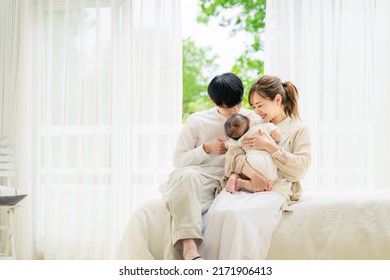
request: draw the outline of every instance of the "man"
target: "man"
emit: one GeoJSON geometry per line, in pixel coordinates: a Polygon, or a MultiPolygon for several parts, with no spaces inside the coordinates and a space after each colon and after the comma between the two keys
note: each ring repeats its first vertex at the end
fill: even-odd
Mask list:
{"type": "MultiPolygon", "coordinates": [[[[160,187],[170,215],[170,222],[167,229],[167,246],[173,246],[178,250],[182,250],[182,255],[185,260],[197,260],[202,259],[198,252],[198,247],[202,241],[202,214],[206,212],[214,199],[217,191],[221,189],[221,180],[224,175],[224,165],[226,149],[225,144],[226,139],[224,129],[224,123],[229,116],[239,113],[254,118],[259,118],[253,111],[241,108],[244,91],[242,82],[234,73],[226,73],[214,77],[208,87],[208,94],[215,107],[211,109],[195,113],[189,116],[179,136],[174,155],[174,165],[176,170],[171,173],[167,182],[160,187]]],[[[255,184],[268,185],[268,181],[258,173],[246,174],[255,184]]]]}

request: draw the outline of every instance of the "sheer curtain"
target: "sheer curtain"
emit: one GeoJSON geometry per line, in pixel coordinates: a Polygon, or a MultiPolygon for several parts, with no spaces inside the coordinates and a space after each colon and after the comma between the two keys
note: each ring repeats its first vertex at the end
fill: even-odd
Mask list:
{"type": "Polygon", "coordinates": [[[159,196],[158,187],[167,177],[171,169],[171,158],[177,133],[181,123],[181,69],[180,0],[93,0],[51,0],[19,1],[2,1],[1,13],[8,25],[1,42],[13,41],[13,47],[3,48],[13,57],[4,65],[12,69],[12,75],[7,71],[2,72],[3,96],[10,95],[17,109],[3,114],[15,129],[13,145],[17,154],[17,176],[14,183],[29,194],[28,198],[21,206],[16,216],[16,245],[18,259],[109,259],[114,257],[122,233],[133,210],[146,200],[159,196]]]}
{"type": "Polygon", "coordinates": [[[390,154],[388,146],[390,139],[390,112],[388,108],[390,101],[390,84],[388,80],[390,76],[390,2],[386,0],[333,0],[329,1],[307,0],[268,0],[267,5],[265,61],[265,73],[279,76],[284,80],[291,80],[296,84],[300,92],[300,108],[302,120],[310,126],[313,145],[313,156],[312,165],[304,183],[307,190],[329,190],[390,189],[387,179],[388,168],[387,164],[390,154]]]}

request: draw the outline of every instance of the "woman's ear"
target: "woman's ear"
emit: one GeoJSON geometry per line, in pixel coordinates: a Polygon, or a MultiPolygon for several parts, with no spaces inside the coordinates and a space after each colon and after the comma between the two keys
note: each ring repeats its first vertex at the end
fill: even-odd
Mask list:
{"type": "Polygon", "coordinates": [[[215,107],[216,105],[216,104],[210,97],[209,99],[212,103],[215,107]]]}
{"type": "Polygon", "coordinates": [[[275,97],[274,101],[275,101],[277,105],[281,105],[282,101],[282,96],[279,94],[278,93],[275,97]]]}

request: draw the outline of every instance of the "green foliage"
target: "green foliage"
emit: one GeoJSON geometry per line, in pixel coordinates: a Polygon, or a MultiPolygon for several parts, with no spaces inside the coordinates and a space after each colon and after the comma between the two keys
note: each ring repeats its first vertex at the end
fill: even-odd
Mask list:
{"type": "Polygon", "coordinates": [[[203,48],[196,46],[194,42],[189,38],[183,40],[183,111],[182,120],[184,123],[188,116],[192,113],[210,108],[213,106],[209,99],[207,92],[207,88],[210,77],[210,73],[216,69],[218,65],[215,64],[215,59],[218,57],[210,54],[210,48],[203,48]]]}
{"type": "MultiPolygon", "coordinates": [[[[247,93],[255,79],[264,73],[264,66],[261,57],[261,53],[263,50],[262,38],[264,31],[265,24],[266,0],[199,0],[200,13],[197,18],[198,22],[206,24],[215,18],[219,23],[219,25],[230,29],[232,37],[239,32],[247,32],[252,36],[253,40],[251,44],[247,45],[244,52],[237,58],[235,63],[232,68],[232,72],[236,73],[243,81],[246,92],[247,93]]],[[[244,106],[249,107],[247,100],[247,95],[245,93],[244,106]]]]}
{"type": "Polygon", "coordinates": [[[232,68],[232,72],[236,74],[240,77],[243,82],[245,91],[244,98],[243,107],[250,108],[250,106],[247,98],[250,89],[253,83],[264,71],[264,67],[263,62],[259,59],[253,58],[253,53],[248,47],[236,60],[236,61],[232,68]]]}
{"type": "Polygon", "coordinates": [[[199,0],[199,6],[201,9],[201,14],[197,17],[198,21],[207,24],[211,18],[218,18],[220,26],[230,27],[233,33],[244,30],[259,38],[259,31],[264,30],[265,25],[264,18],[265,20],[266,0],[199,0]],[[233,10],[237,11],[236,12],[227,13],[233,10]]]}

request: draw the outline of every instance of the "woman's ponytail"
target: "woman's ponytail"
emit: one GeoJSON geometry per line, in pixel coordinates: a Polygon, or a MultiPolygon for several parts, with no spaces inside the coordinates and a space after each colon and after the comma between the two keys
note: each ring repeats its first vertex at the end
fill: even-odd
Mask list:
{"type": "Polygon", "coordinates": [[[298,91],[294,84],[292,82],[288,81],[283,83],[282,84],[282,85],[284,89],[286,97],[286,99],[283,98],[284,105],[284,109],[287,115],[294,118],[299,119],[300,119],[298,107],[298,91]]]}

